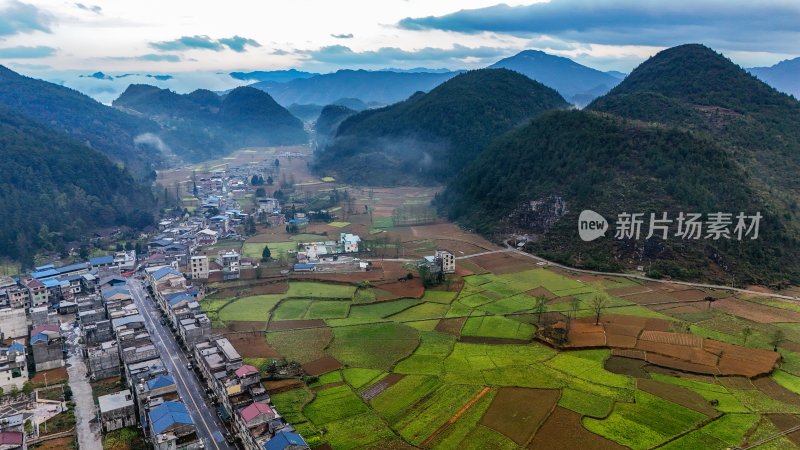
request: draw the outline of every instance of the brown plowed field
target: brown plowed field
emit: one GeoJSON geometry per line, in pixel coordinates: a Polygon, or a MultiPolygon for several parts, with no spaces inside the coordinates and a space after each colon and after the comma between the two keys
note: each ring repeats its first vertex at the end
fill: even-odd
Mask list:
{"type": "Polygon", "coordinates": [[[460,336],[460,331],[466,320],[466,317],[457,318],[441,319],[437,324],[434,331],[450,334],[456,336],[460,336]]]}
{"type": "Polygon", "coordinates": [[[266,321],[232,321],[230,322],[226,322],[223,334],[243,332],[258,332],[256,331],[264,332],[266,325],[266,321]]]}
{"type": "Polygon", "coordinates": [[[647,379],[641,379],[636,382],[639,389],[677,404],[701,413],[709,417],[715,417],[721,414],[713,408],[707,400],[698,394],[682,387],[647,379]]]}
{"type": "Polygon", "coordinates": [[[619,356],[611,356],[605,361],[604,365],[605,369],[613,373],[640,378],[649,378],[649,373],[642,368],[647,365],[647,362],[640,359],[636,359],[619,356]]]}
{"type": "MultiPolygon", "coordinates": [[[[800,426],[800,419],[798,416],[790,414],[767,414],[768,419],[781,431],[800,426]]],[[[800,430],[785,435],[796,444],[800,445],[800,430]]]]}
{"type": "Polygon", "coordinates": [[[502,387],[498,391],[489,408],[481,419],[481,424],[501,433],[519,445],[526,445],[532,437],[552,412],[560,397],[560,390],[517,388],[502,387]]]}
{"type": "Polygon", "coordinates": [[[499,275],[524,271],[533,269],[538,267],[534,260],[508,252],[494,253],[470,258],[471,262],[478,265],[486,270],[499,275]]]}
{"type": "Polygon", "coordinates": [[[275,394],[289,391],[304,386],[304,384],[301,380],[292,378],[294,379],[289,379],[270,381],[266,381],[262,383],[267,392],[271,394],[275,394]]]}
{"type": "Polygon", "coordinates": [[[368,402],[379,395],[387,389],[403,379],[405,375],[393,373],[391,373],[363,391],[360,395],[364,401],[368,402]]]}
{"type": "Polygon", "coordinates": [[[561,407],[556,407],[533,438],[527,448],[532,449],[571,449],[616,450],[625,450],[626,448],[608,439],[590,432],[583,427],[581,421],[581,415],[561,407]]]}
{"type": "Polygon", "coordinates": [[[261,358],[280,357],[279,353],[267,344],[264,334],[260,332],[254,333],[238,333],[225,335],[241,356],[245,358],[261,358]]]}
{"type": "Polygon", "coordinates": [[[302,365],[303,370],[309,375],[314,376],[318,376],[331,371],[336,370],[342,367],[340,362],[334,358],[329,356],[326,356],[302,365]]]}
{"type": "Polygon", "coordinates": [[[752,383],[757,389],[774,399],[782,402],[794,405],[800,405],[800,397],[796,394],[775,382],[772,378],[766,377],[760,377],[752,380],[752,383]]]}
{"type": "Polygon", "coordinates": [[[675,333],[656,331],[644,330],[639,337],[640,340],[649,341],[656,343],[661,343],[675,345],[695,347],[702,347],[703,343],[703,338],[699,336],[685,333],[675,333]]]}
{"type": "Polygon", "coordinates": [[[678,300],[687,300],[685,301],[702,300],[710,294],[698,289],[689,289],[685,290],[671,292],[669,295],[678,300]]]}
{"type": "Polygon", "coordinates": [[[282,331],[306,328],[325,326],[325,321],[321,319],[309,319],[307,320],[295,320],[273,321],[269,322],[266,330],[273,331],[282,331]]]}
{"type": "Polygon", "coordinates": [[[736,298],[727,298],[715,301],[712,305],[713,309],[723,311],[736,316],[760,323],[800,322],[800,313],[794,311],[776,308],[736,298]]]}

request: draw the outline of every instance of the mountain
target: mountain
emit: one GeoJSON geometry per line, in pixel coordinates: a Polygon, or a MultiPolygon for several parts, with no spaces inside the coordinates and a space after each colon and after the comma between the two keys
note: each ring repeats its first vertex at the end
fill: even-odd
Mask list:
{"type": "Polygon", "coordinates": [[[789,60],[784,60],[770,67],[754,67],[747,70],[761,80],[780,91],[792,95],[796,98],[800,99],[800,57],[789,60]]]}
{"type": "Polygon", "coordinates": [[[541,51],[533,50],[525,50],[513,56],[503,59],[492,65],[488,68],[504,68],[516,71],[558,91],[565,99],[579,106],[583,106],[593,99],[604,94],[620,82],[620,77],[602,72],[579,64],[567,58],[551,55],[541,51]]]}
{"type": "Polygon", "coordinates": [[[191,161],[198,161],[222,155],[225,152],[248,146],[267,146],[301,144],[307,142],[307,135],[303,128],[303,123],[264,92],[250,87],[238,87],[221,97],[211,91],[197,90],[188,94],[178,94],[169,90],[147,85],[130,85],[122,95],[113,102],[114,106],[145,115],[163,125],[158,135],[166,144],[182,157],[191,161]]]}
{"type": "MultiPolygon", "coordinates": [[[[123,226],[141,228],[153,223],[154,202],[149,187],[134,180],[130,173],[102,154],[56,128],[62,127],[57,121],[54,128],[31,120],[3,105],[0,109],[0,147],[4,156],[0,159],[0,208],[3,212],[4,224],[0,229],[0,255],[21,261],[25,267],[32,267],[34,254],[41,250],[64,250],[65,244],[86,237],[86,233],[97,228],[123,226]]],[[[54,104],[61,108],[59,112],[68,113],[67,107],[56,97],[54,104]]],[[[94,122],[95,127],[100,128],[105,124],[94,122]]],[[[75,115],[85,110],[77,109],[75,115]]]]}
{"type": "Polygon", "coordinates": [[[319,75],[303,79],[296,79],[281,83],[267,81],[256,83],[250,86],[266,91],[281,105],[300,104],[315,104],[328,105],[342,98],[357,98],[365,102],[376,102],[384,105],[394,103],[404,99],[418,91],[428,91],[457,74],[456,72],[440,73],[419,73],[415,72],[403,73],[386,71],[340,70],[334,73],[319,75]]]}
{"type": "Polygon", "coordinates": [[[336,105],[343,106],[355,111],[362,111],[371,107],[383,106],[374,102],[367,103],[357,98],[341,98],[331,103],[332,105],[336,105]]]}
{"type": "Polygon", "coordinates": [[[567,103],[555,91],[520,74],[505,69],[482,69],[461,74],[435,88],[427,94],[419,92],[402,102],[383,108],[363,111],[344,120],[339,126],[334,139],[318,156],[316,168],[321,173],[335,173],[338,178],[355,183],[389,185],[443,182],[457,174],[461,168],[474,159],[490,141],[543,111],[567,107],[567,103]]]}
{"type": "Polygon", "coordinates": [[[448,186],[435,202],[451,219],[487,234],[523,233],[537,235],[525,248],[544,257],[576,267],[607,271],[623,271],[645,266],[651,276],[669,275],[681,279],[709,279],[722,284],[730,283],[735,275],[736,282],[774,284],[798,280],[800,257],[788,248],[797,249],[797,239],[780,226],[780,214],[749,180],[747,174],[723,148],[710,139],[683,130],[619,118],[590,111],[551,112],[500,139],[448,186]],[[647,239],[650,212],[660,218],[665,211],[674,222],[680,212],[718,212],[763,214],[758,240],[684,239],[674,236],[675,222],[667,239],[647,239]],[[598,212],[610,222],[605,237],[585,243],[578,235],[578,214],[586,209],[598,212]],[[640,240],[615,239],[616,219],[623,212],[645,214],[640,240]]]}
{"type": "Polygon", "coordinates": [[[135,144],[136,138],[143,134],[158,131],[158,125],[149,120],[129,115],[102,104],[74,90],[43,81],[20,75],[0,65],[0,105],[35,122],[68,135],[76,142],[105,154],[114,161],[122,163],[139,178],[148,177],[154,174],[153,168],[160,166],[164,160],[164,156],[156,147],[135,144]]]}
{"type": "Polygon", "coordinates": [[[771,191],[791,216],[799,219],[800,181],[796,175],[800,165],[800,102],[774,89],[748,73],[723,56],[702,45],[690,44],[665,50],[644,62],[621,83],[605,96],[594,101],[588,108],[632,119],[666,124],[706,135],[723,144],[725,148],[758,184],[761,191],[771,191]]]}
{"type": "Polygon", "coordinates": [[[291,114],[305,122],[312,122],[316,121],[320,114],[323,108],[323,105],[309,104],[298,104],[294,103],[286,107],[286,108],[291,114]]]}
{"type": "Polygon", "coordinates": [[[611,76],[620,80],[623,80],[627,75],[626,73],[620,72],[611,70],[613,71],[606,71],[605,73],[611,76]]]}
{"type": "MultiPolygon", "coordinates": [[[[709,48],[693,44],[666,49],[643,63],[606,95],[595,100],[586,110],[548,114],[497,141],[440,195],[436,204],[454,220],[489,234],[522,233],[534,236],[526,249],[572,266],[605,270],[630,270],[643,265],[650,275],[712,281],[722,284],[764,284],[778,287],[800,282],[800,185],[796,175],[800,169],[800,102],[771,88],[709,48]],[[684,239],[673,236],[645,240],[650,212],[660,217],[664,211],[674,222],[680,212],[702,214],[705,222],[716,212],[733,214],[732,232],[739,212],[762,215],[758,239],[684,239]],[[585,209],[595,210],[611,222],[605,237],[587,243],[580,239],[577,232],[578,214],[585,209]],[[614,239],[616,218],[623,212],[645,214],[641,240],[614,239]]],[[[677,232],[677,223],[672,223],[671,233],[677,232]]]]}
{"type": "Polygon", "coordinates": [[[245,81],[253,81],[260,82],[265,81],[282,83],[296,79],[309,78],[320,74],[301,71],[294,69],[287,70],[265,71],[237,72],[232,72],[228,75],[235,79],[245,81]]]}
{"type": "Polygon", "coordinates": [[[324,149],[329,141],[335,134],[340,124],[349,117],[358,112],[345,106],[335,105],[327,105],[322,109],[315,123],[315,137],[317,149],[324,149]]]}

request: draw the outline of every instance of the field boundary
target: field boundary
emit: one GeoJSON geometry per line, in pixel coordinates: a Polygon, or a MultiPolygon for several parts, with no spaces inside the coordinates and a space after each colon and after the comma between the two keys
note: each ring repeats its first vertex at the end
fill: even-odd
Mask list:
{"type": "Polygon", "coordinates": [[[420,448],[426,448],[443,432],[457,421],[482,398],[493,389],[485,385],[476,395],[465,404],[442,425],[420,444],[420,448]]]}

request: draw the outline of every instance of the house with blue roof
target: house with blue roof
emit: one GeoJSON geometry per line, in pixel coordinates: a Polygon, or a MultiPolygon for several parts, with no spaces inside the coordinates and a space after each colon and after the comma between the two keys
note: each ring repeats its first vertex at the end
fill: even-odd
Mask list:
{"type": "Polygon", "coordinates": [[[150,440],[156,450],[174,450],[198,448],[201,442],[194,424],[184,404],[177,401],[167,401],[151,409],[148,414],[148,428],[150,440]]]}
{"type": "Polygon", "coordinates": [[[90,265],[94,268],[109,267],[114,265],[114,255],[105,255],[107,256],[94,257],[89,259],[90,265]]]}
{"type": "Polygon", "coordinates": [[[177,399],[177,388],[172,376],[164,374],[165,375],[158,375],[146,381],[142,387],[143,390],[139,397],[144,399],[162,397],[166,400],[173,400],[177,399]]]}
{"type": "Polygon", "coordinates": [[[294,432],[279,432],[263,445],[265,450],[305,450],[310,449],[308,445],[302,437],[302,436],[294,432]]]}

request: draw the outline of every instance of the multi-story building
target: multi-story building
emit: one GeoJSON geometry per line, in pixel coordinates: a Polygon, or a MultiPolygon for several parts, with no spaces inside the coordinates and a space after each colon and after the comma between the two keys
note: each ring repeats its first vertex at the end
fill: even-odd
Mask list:
{"type": "Polygon", "coordinates": [[[86,360],[91,380],[99,380],[112,377],[120,376],[121,372],[120,365],[120,359],[116,341],[108,341],[87,349],[87,356],[86,360]]]}
{"type": "Polygon", "coordinates": [[[63,339],[60,332],[58,323],[37,326],[32,329],[30,340],[36,371],[50,370],[64,366],[63,351],[63,339]]]}
{"type": "Polygon", "coordinates": [[[442,272],[447,273],[455,273],[455,267],[456,269],[455,260],[455,256],[450,251],[442,249],[436,249],[434,257],[441,259],[442,272]]]}
{"type": "Polygon", "coordinates": [[[204,255],[198,255],[190,257],[190,269],[191,279],[208,279],[209,273],[209,264],[208,257],[204,255]]]}
{"type": "Polygon", "coordinates": [[[148,419],[148,437],[155,450],[192,450],[202,448],[203,446],[191,417],[183,403],[176,401],[167,401],[151,409],[147,415],[148,419]]]}
{"type": "Polygon", "coordinates": [[[99,410],[103,431],[108,432],[122,428],[137,425],[134,403],[130,390],[127,389],[123,391],[98,397],[99,410]]]}
{"type": "Polygon", "coordinates": [[[25,346],[20,342],[15,340],[9,346],[0,347],[0,386],[6,393],[15,388],[20,390],[28,379],[27,360],[25,346]]]}

